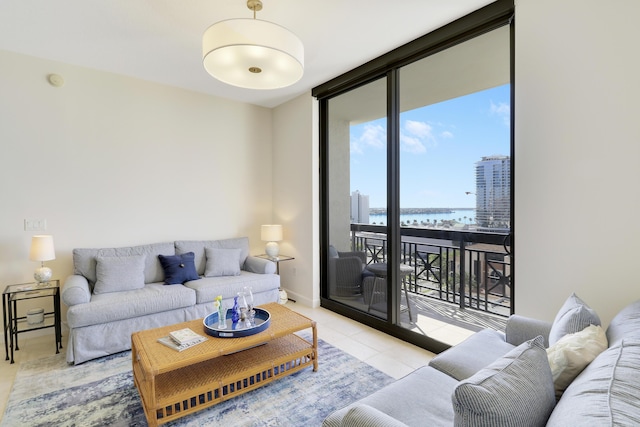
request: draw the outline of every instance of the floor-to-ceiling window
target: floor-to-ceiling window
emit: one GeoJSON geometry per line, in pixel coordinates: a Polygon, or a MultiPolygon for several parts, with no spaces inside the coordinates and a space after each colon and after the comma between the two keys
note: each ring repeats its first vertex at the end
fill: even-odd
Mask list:
{"type": "MultiPolygon", "coordinates": [[[[328,298],[338,301],[362,311],[369,302],[363,299],[363,287],[372,285],[363,272],[372,254],[352,241],[351,223],[369,223],[370,206],[375,205],[386,209],[387,187],[387,146],[386,99],[386,78],[383,77],[329,100],[327,109],[328,115],[327,140],[328,146],[326,168],[327,200],[326,205],[329,248],[329,256],[327,260],[328,298]],[[375,188],[375,194],[361,193],[355,183],[358,176],[364,176],[354,170],[365,171],[367,183],[363,189],[375,188]]],[[[385,219],[381,222],[386,222],[386,212],[380,216],[385,219]]],[[[374,249],[374,253],[382,249],[374,249]]]]}
{"type": "Polygon", "coordinates": [[[513,309],[512,173],[512,26],[511,17],[513,2],[500,1],[409,44],[372,63],[313,90],[320,101],[322,226],[321,267],[322,305],[437,352],[449,345],[444,329],[432,325],[458,322],[456,313],[476,311],[490,319],[508,316],[513,309]]]}

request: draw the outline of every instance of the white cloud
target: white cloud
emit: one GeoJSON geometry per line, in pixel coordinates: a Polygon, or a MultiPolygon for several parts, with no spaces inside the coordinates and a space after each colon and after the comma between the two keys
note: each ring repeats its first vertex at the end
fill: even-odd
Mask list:
{"type": "MultiPolygon", "coordinates": [[[[403,122],[400,134],[400,142],[401,150],[414,154],[418,154],[425,153],[428,148],[432,148],[437,146],[437,139],[435,135],[433,126],[429,123],[423,121],[407,120],[403,122]]],[[[368,148],[383,149],[386,147],[387,132],[385,127],[379,124],[368,123],[364,126],[362,133],[359,137],[350,139],[351,154],[363,154],[368,148]]],[[[449,131],[443,131],[438,134],[438,138],[449,139],[454,137],[453,133],[449,131]]]]}
{"type": "Polygon", "coordinates": [[[505,125],[510,126],[510,117],[511,109],[508,103],[501,102],[496,105],[492,100],[490,106],[490,115],[496,115],[502,119],[505,125]]]}
{"type": "Polygon", "coordinates": [[[406,120],[400,135],[400,145],[402,150],[408,152],[416,154],[425,153],[427,150],[427,145],[435,146],[435,139],[433,135],[433,130],[432,126],[425,122],[410,120],[406,120]]]}
{"type": "Polygon", "coordinates": [[[405,123],[405,130],[409,133],[417,137],[422,138],[432,138],[432,127],[428,124],[424,122],[415,121],[411,120],[407,120],[405,123]]]}
{"type": "Polygon", "coordinates": [[[426,152],[426,148],[424,144],[417,138],[410,136],[401,133],[400,138],[401,149],[404,151],[416,154],[422,153],[426,152]]]}
{"type": "Polygon", "coordinates": [[[367,146],[380,149],[386,147],[386,130],[383,126],[374,124],[368,124],[364,126],[364,130],[361,136],[356,139],[351,139],[350,144],[350,148],[352,153],[362,154],[367,146]]]}

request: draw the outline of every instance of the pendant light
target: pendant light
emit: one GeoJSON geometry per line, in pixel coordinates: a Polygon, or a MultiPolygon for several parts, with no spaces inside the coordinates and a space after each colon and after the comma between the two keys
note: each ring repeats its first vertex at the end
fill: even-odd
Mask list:
{"type": "Polygon", "coordinates": [[[266,21],[256,19],[256,12],[262,10],[262,2],[258,0],[247,0],[247,7],[253,11],[253,19],[230,19],[213,24],[203,34],[203,64],[207,72],[215,78],[225,83],[239,87],[253,89],[276,89],[292,85],[302,77],[304,69],[304,46],[297,36],[282,26],[266,21]]]}

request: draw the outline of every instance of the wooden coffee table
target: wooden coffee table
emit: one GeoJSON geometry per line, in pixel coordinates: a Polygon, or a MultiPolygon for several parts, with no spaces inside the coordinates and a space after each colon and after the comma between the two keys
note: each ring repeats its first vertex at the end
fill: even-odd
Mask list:
{"type": "Polygon", "coordinates": [[[274,303],[260,306],[271,314],[270,325],[266,330],[257,334],[240,338],[218,338],[207,335],[204,330],[202,319],[139,332],[132,334],[132,358],[134,382],[140,394],[146,417],[150,427],[168,422],[265,385],[279,378],[296,372],[313,364],[313,371],[318,371],[316,322],[281,305],[274,303]],[[180,352],[167,347],[156,341],[161,337],[167,336],[170,332],[187,327],[207,337],[207,341],[180,352]],[[312,328],[312,343],[293,333],[312,328]]]}

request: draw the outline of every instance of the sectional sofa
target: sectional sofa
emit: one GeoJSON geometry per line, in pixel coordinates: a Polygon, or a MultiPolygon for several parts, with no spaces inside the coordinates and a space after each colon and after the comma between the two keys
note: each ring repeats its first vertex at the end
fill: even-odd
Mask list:
{"type": "Polygon", "coordinates": [[[640,301],[631,304],[616,315],[605,332],[596,313],[573,294],[559,311],[553,323],[513,315],[508,321],[505,334],[487,329],[475,334],[462,343],[438,355],[425,366],[365,398],[331,414],[324,420],[323,427],[482,426],[640,426],[640,301]]]}
{"type": "Polygon", "coordinates": [[[67,322],[70,330],[67,348],[67,362],[76,364],[99,357],[130,349],[132,332],[201,318],[213,312],[213,300],[222,295],[224,305],[231,307],[235,296],[246,287],[251,287],[256,305],[278,301],[280,281],[274,262],[249,255],[249,239],[245,237],[236,239],[194,241],[189,240],[115,248],[73,249],[74,274],[65,279],[60,297],[67,307],[67,322]]]}

